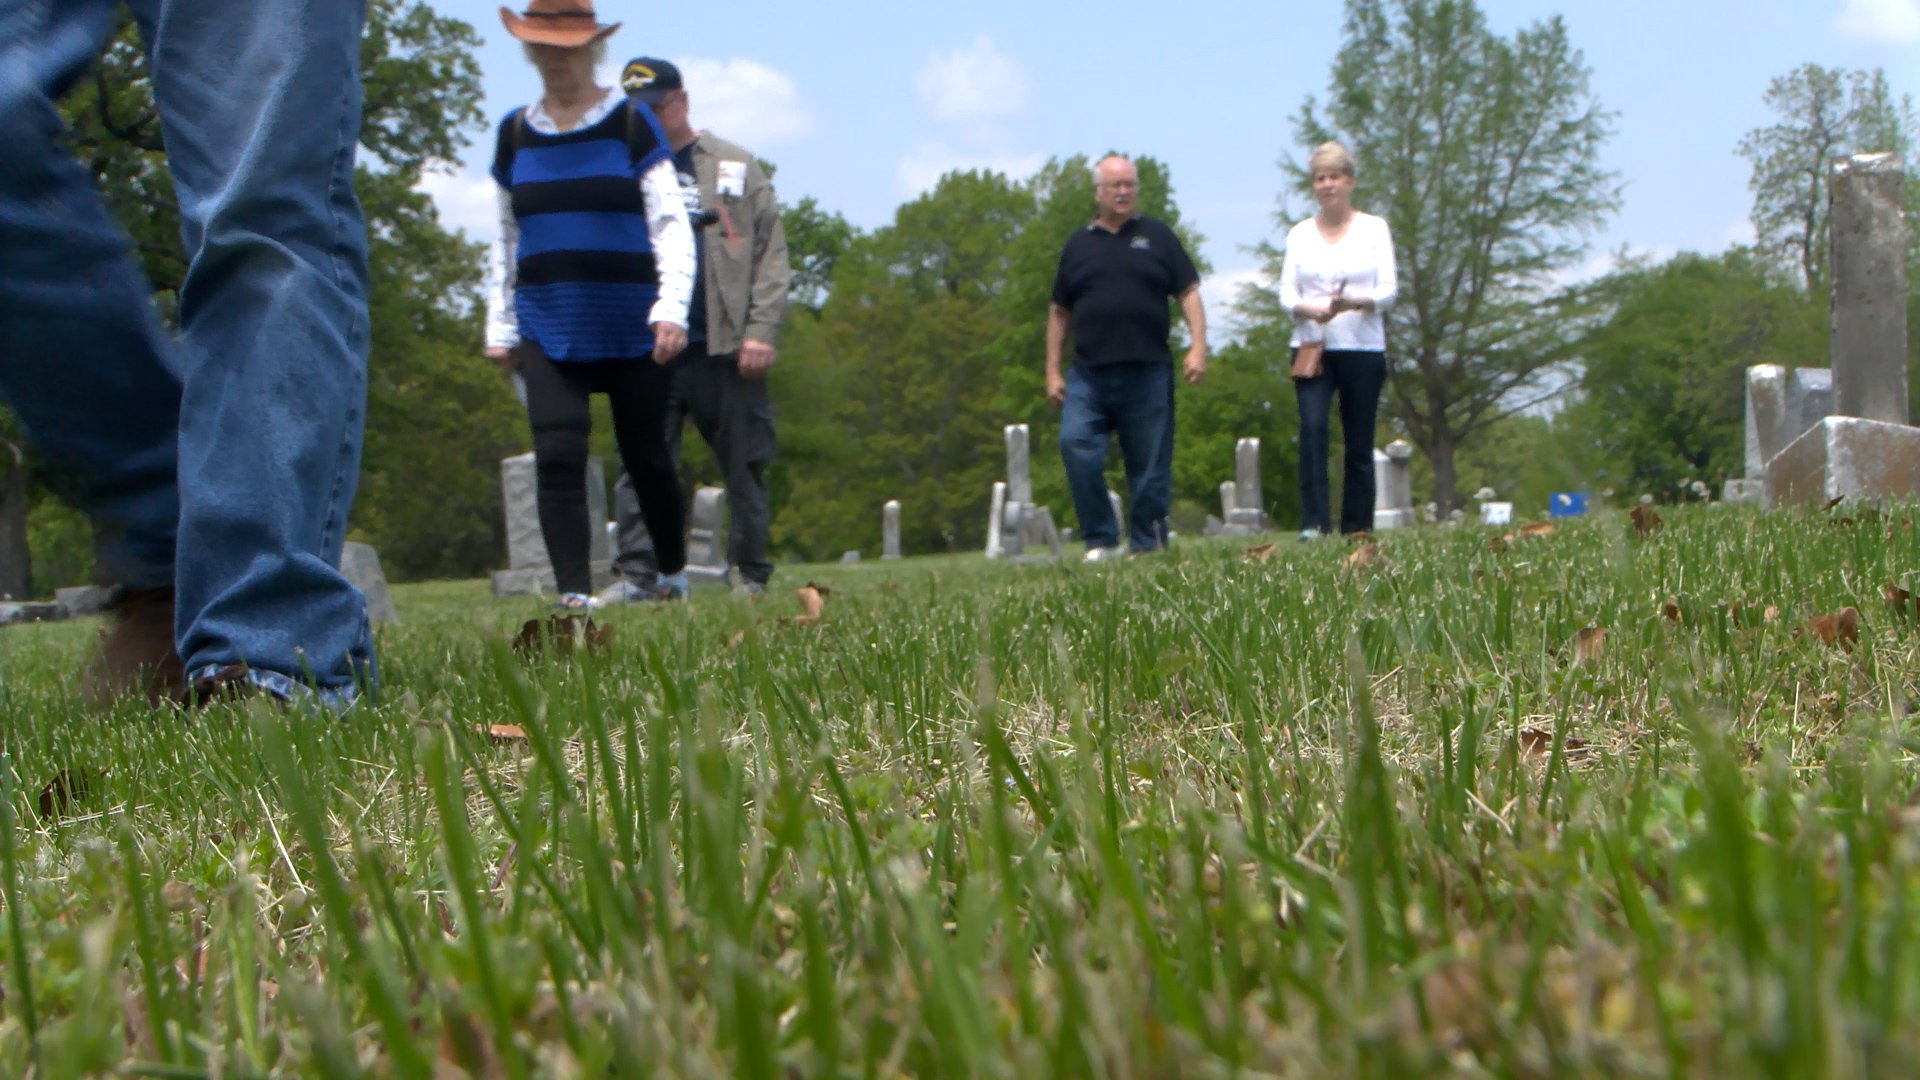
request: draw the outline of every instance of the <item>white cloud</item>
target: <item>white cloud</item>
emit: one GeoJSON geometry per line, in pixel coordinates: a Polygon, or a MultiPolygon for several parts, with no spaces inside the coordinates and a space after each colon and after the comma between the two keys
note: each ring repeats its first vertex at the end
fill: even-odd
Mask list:
{"type": "Polygon", "coordinates": [[[991,38],[983,35],[968,46],[932,56],[918,74],[918,88],[922,98],[939,120],[950,122],[968,122],[1009,115],[1019,111],[1026,105],[1030,84],[1021,66],[1010,56],[1000,51],[991,38]]]}
{"type": "MultiPolygon", "coordinates": [[[[691,120],[696,128],[709,130],[758,154],[763,147],[789,143],[813,134],[815,121],[801,100],[797,85],[790,76],[757,61],[740,58],[724,60],[694,57],[677,57],[672,59],[680,69],[689,94],[691,120]]],[[[625,62],[601,67],[596,74],[601,86],[617,86],[625,62]]]]}
{"type": "Polygon", "coordinates": [[[1202,279],[1200,288],[1207,319],[1209,344],[1218,347],[1237,338],[1243,328],[1235,310],[1243,288],[1249,286],[1265,289],[1271,287],[1265,271],[1259,267],[1245,267],[1238,269],[1214,273],[1202,279]]]}
{"type": "Polygon", "coordinates": [[[802,102],[797,85],[790,76],[755,61],[737,58],[728,60],[686,58],[677,60],[690,93],[692,123],[759,153],[761,147],[793,142],[813,134],[814,120],[802,102]]]}
{"type": "Polygon", "coordinates": [[[942,143],[923,143],[903,158],[897,168],[901,189],[910,197],[931,190],[942,176],[951,171],[983,170],[1002,173],[1015,180],[1028,179],[1046,163],[1045,154],[986,153],[956,150],[942,143]]]}
{"type": "Polygon", "coordinates": [[[427,173],[420,179],[416,189],[433,199],[443,226],[451,230],[464,231],[470,240],[490,243],[497,237],[499,216],[496,183],[489,177],[463,174],[427,173]]]}
{"type": "Polygon", "coordinates": [[[1843,37],[1875,44],[1909,44],[1920,42],[1920,0],[1845,0],[1835,26],[1843,37]]]}

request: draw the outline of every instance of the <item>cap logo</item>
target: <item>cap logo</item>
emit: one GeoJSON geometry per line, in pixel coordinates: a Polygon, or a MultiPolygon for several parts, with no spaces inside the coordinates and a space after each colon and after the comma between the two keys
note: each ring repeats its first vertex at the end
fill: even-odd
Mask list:
{"type": "Polygon", "coordinates": [[[623,71],[621,82],[623,88],[630,93],[645,89],[657,79],[657,73],[650,67],[637,61],[629,63],[623,71]]]}

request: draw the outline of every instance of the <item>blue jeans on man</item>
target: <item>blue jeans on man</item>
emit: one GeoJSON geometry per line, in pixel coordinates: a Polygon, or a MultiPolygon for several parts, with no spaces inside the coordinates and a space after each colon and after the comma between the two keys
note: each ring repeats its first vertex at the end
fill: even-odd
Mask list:
{"type": "Polygon", "coordinates": [[[97,195],[92,177],[64,150],[55,99],[89,66],[117,25],[113,0],[0,0],[0,322],[0,388],[44,457],[54,488],[93,517],[101,577],[134,590],[174,590],[175,642],[190,679],[245,665],[247,682],[278,696],[345,705],[374,674],[364,599],[337,569],[357,479],[367,393],[367,242],[352,182],[362,100],[357,70],[365,0],[126,0],[143,33],[190,264],[179,297],[179,339],[160,326],[130,244],[97,195]]]}
{"type": "Polygon", "coordinates": [[[1165,546],[1172,487],[1171,471],[1174,427],[1174,369],[1169,361],[1087,367],[1075,362],[1067,372],[1058,443],[1083,540],[1089,550],[1119,545],[1120,525],[1113,513],[1103,475],[1110,437],[1118,438],[1128,484],[1128,543],[1133,552],[1149,552],[1165,546]]]}

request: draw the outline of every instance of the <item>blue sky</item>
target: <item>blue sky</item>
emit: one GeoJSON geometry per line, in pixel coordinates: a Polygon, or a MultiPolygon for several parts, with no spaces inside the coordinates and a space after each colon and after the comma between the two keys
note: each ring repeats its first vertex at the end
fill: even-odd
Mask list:
{"type": "MultiPolygon", "coordinates": [[[[601,0],[601,18],[625,23],[610,42],[610,68],[639,53],[668,56],[686,69],[694,120],[776,162],[782,198],[811,195],[866,229],[886,224],[896,208],[950,168],[989,166],[1023,177],[1051,156],[1119,150],[1155,156],[1170,166],[1182,215],[1205,236],[1203,253],[1213,266],[1207,293],[1217,318],[1236,284],[1257,277],[1247,246],[1285,233],[1272,222],[1283,157],[1300,157],[1290,123],[1307,94],[1324,95],[1343,10],[1337,1],[1059,4],[984,0],[963,4],[704,2],[633,4],[601,0]]],[[[1625,182],[1624,205],[1595,239],[1588,272],[1603,270],[1620,247],[1662,255],[1681,250],[1714,251],[1750,237],[1746,164],[1733,153],[1743,133],[1770,120],[1761,100],[1768,81],[1804,63],[1884,69],[1898,92],[1920,95],[1920,0],[1746,0],[1740,4],[1665,0],[1567,0],[1559,5],[1481,0],[1492,26],[1503,33],[1557,13],[1590,66],[1601,103],[1618,114],[1603,159],[1625,182]]],[[[494,119],[537,94],[537,81],[489,2],[433,0],[438,10],[470,21],[481,32],[486,111],[494,119]]],[[[492,238],[492,193],[483,166],[491,136],[478,134],[461,173],[427,182],[447,219],[481,240],[492,238]]]]}

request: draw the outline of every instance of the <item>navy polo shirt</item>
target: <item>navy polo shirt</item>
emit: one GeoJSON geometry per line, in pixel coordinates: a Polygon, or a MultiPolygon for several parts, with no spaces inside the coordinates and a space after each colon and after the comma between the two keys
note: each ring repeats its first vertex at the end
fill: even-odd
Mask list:
{"type": "Polygon", "coordinates": [[[1070,312],[1075,364],[1090,367],[1147,362],[1170,362],[1171,315],[1168,302],[1199,283],[1198,273],[1176,234],[1164,223],[1137,215],[1114,233],[1095,223],[1074,232],[1062,250],[1052,294],[1053,303],[1070,312]]]}

